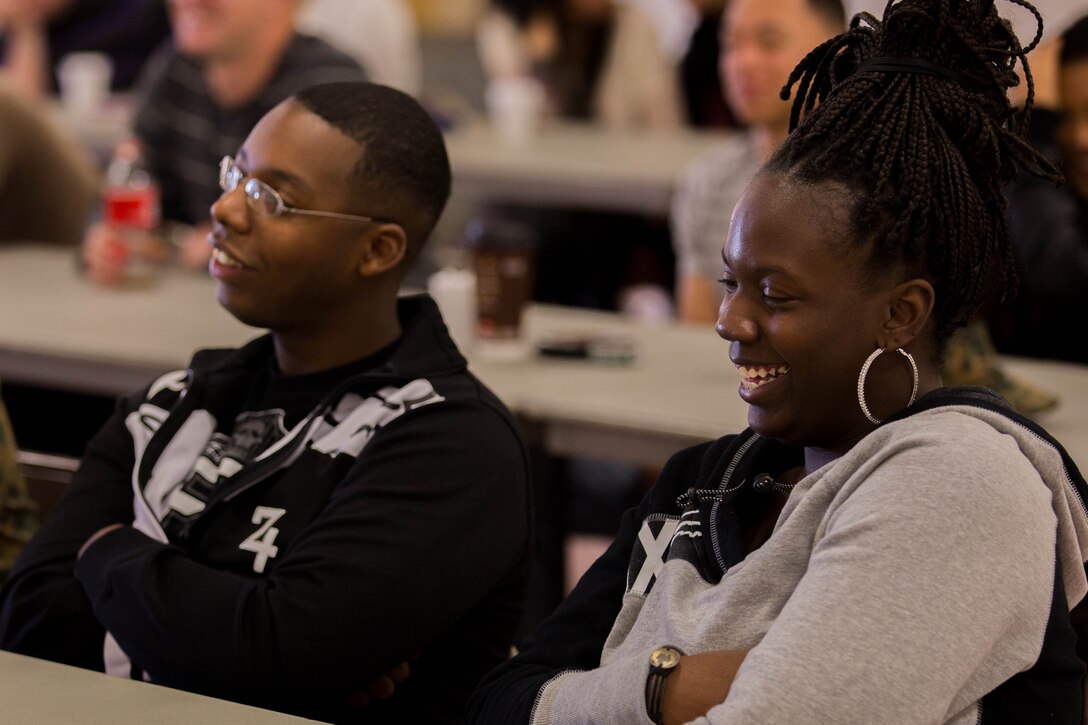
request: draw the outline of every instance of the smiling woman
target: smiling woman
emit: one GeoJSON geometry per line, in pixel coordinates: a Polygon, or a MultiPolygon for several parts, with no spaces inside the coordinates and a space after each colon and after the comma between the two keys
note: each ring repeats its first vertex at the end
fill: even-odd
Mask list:
{"type": "Polygon", "coordinates": [[[1003,185],[1023,169],[1053,180],[1056,171],[1023,140],[1028,114],[1013,112],[1006,95],[1027,52],[990,0],[892,0],[881,19],[858,15],[848,31],[816,47],[793,71],[783,95],[797,85],[791,135],[746,189],[735,211],[724,248],[724,295],[716,327],[741,378],[737,393],[749,404],[748,430],[676,454],[638,509],[629,512],[613,545],[519,655],[486,678],[470,706],[472,722],[588,723],[895,722],[910,723],[1081,722],[1084,666],[1069,612],[1088,593],[1086,482],[1058,443],[988,389],[944,387],[939,364],[947,340],[985,301],[1016,286],[1016,274],[1004,217],[1003,185]]]}
{"type": "MultiPolygon", "coordinates": [[[[866,270],[867,250],[849,247],[848,213],[854,196],[840,183],[800,184],[781,174],[766,171],[751,184],[736,209],[725,248],[724,297],[717,326],[718,334],[730,343],[730,357],[742,376],[739,394],[749,405],[749,424],[760,434],[807,448],[809,472],[849,449],[873,429],[857,400],[858,371],[873,349],[899,349],[909,345],[921,362],[921,392],[928,392],[940,386],[932,343],[918,338],[933,305],[934,290],[926,280],[882,274],[871,280],[866,270]]],[[[901,409],[912,394],[910,367],[892,358],[873,363],[866,403],[882,418],[901,409]]]]}

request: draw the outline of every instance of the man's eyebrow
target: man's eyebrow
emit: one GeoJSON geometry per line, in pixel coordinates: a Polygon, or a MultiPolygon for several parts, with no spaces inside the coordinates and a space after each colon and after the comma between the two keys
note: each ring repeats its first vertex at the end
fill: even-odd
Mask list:
{"type": "MultiPolygon", "coordinates": [[[[262,170],[262,176],[266,177],[266,182],[272,182],[278,185],[289,185],[302,192],[312,192],[311,186],[300,177],[290,172],[276,168],[262,170]]],[[[237,163],[248,176],[251,172],[245,168],[246,153],[244,147],[240,149],[235,157],[237,163]]]]}
{"type": "Polygon", "coordinates": [[[300,177],[296,175],[281,169],[272,168],[263,171],[262,175],[268,177],[269,180],[277,183],[277,185],[289,185],[302,192],[312,192],[311,186],[300,177]]]}

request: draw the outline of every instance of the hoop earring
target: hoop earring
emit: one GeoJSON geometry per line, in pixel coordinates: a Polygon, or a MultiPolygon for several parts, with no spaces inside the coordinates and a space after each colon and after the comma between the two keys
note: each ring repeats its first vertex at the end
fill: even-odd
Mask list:
{"type": "MultiPolygon", "coordinates": [[[[886,349],[878,348],[872,352],[864,363],[859,374],[857,390],[858,401],[861,409],[866,418],[876,426],[883,422],[872,415],[866,401],[864,388],[868,372],[872,364],[886,349]]],[[[911,395],[906,407],[908,407],[915,402],[919,385],[919,378],[918,369],[912,355],[901,347],[895,350],[905,357],[911,366],[913,378],[911,395]]]]}

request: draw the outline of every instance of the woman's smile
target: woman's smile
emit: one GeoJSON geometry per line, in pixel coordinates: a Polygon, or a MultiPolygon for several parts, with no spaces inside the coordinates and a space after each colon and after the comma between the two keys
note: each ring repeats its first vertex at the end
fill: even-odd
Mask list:
{"type": "Polygon", "coordinates": [[[789,365],[782,365],[737,365],[737,370],[741,377],[741,384],[743,388],[753,390],[768,384],[789,372],[789,365]]]}

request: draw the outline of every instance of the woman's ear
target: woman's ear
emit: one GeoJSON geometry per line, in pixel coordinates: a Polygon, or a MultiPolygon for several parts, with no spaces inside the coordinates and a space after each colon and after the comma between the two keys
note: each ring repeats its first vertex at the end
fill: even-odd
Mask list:
{"type": "Polygon", "coordinates": [[[360,262],[359,271],[364,276],[375,276],[386,272],[398,266],[405,257],[408,249],[408,242],[407,233],[400,225],[392,223],[382,223],[372,230],[368,236],[368,241],[360,262]]]}
{"type": "Polygon", "coordinates": [[[924,279],[916,278],[900,283],[892,290],[882,331],[883,335],[882,346],[888,350],[907,346],[915,339],[929,321],[935,302],[935,293],[931,283],[924,279]]]}

